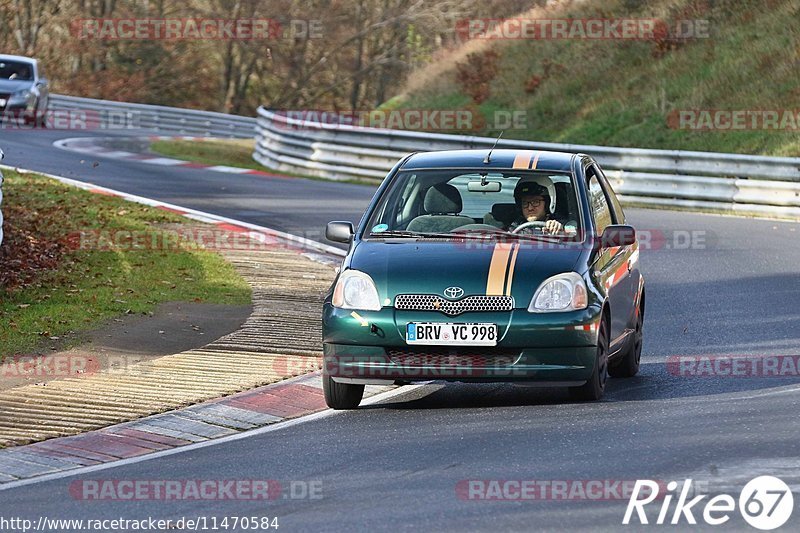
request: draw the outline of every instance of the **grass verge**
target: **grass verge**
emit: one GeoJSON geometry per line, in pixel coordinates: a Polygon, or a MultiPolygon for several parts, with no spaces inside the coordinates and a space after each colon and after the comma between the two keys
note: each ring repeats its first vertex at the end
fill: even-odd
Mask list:
{"type": "Polygon", "coordinates": [[[223,165],[258,170],[266,172],[276,172],[257,163],[252,157],[255,141],[248,139],[215,139],[213,140],[192,141],[184,140],[160,140],[150,143],[150,149],[154,152],[166,156],[208,165],[223,165]]]}
{"type": "Polygon", "coordinates": [[[791,0],[770,0],[766,6],[742,0],[654,0],[650,2],[610,0],[603,2],[556,2],[549,12],[538,6],[521,18],[574,19],[661,19],[672,29],[680,22],[702,21],[709,29],[706,37],[685,39],[665,36],[650,40],[532,39],[474,40],[411,75],[406,93],[386,104],[389,108],[474,110],[474,131],[451,132],[495,136],[505,128],[505,138],[597,145],[742,153],[781,156],[800,156],[800,129],[793,118],[783,127],[743,124],[734,128],[722,121],[718,127],[698,119],[682,124],[680,118],[684,113],[727,111],[748,113],[760,110],[775,111],[781,122],[796,114],[800,90],[800,35],[786,24],[800,16],[800,4],[791,0]],[[498,120],[499,112],[520,112],[520,121],[498,120]]]}
{"type": "Polygon", "coordinates": [[[118,232],[130,232],[146,242],[175,242],[160,226],[186,223],[186,219],[165,211],[78,189],[38,175],[6,171],[4,187],[5,240],[0,249],[0,361],[7,355],[26,353],[57,342],[61,348],[80,343],[80,331],[91,329],[116,316],[134,313],[149,314],[158,304],[169,301],[189,301],[246,306],[251,300],[251,288],[220,255],[186,243],[159,247],[107,246],[99,247],[75,246],[75,236],[82,232],[92,235],[126,235],[118,232]]]}

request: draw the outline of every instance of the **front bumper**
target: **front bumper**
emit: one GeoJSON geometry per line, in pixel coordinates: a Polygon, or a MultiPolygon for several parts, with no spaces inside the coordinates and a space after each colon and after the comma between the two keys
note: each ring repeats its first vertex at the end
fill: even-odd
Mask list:
{"type": "Polygon", "coordinates": [[[5,105],[0,105],[0,111],[17,114],[22,113],[32,113],[35,109],[33,102],[25,101],[21,101],[15,100],[7,102],[5,105]]]}
{"type": "MultiPolygon", "coordinates": [[[[33,98],[25,101],[19,100],[6,100],[5,104],[0,105],[0,113],[4,121],[15,120],[34,120],[40,113],[36,106],[36,102],[33,98]]],[[[2,104],[2,99],[0,99],[0,104],[2,104]]]]}
{"type": "Polygon", "coordinates": [[[535,314],[522,309],[500,313],[468,313],[455,317],[448,317],[440,313],[397,311],[389,307],[375,312],[355,312],[334,308],[326,302],[323,313],[324,371],[337,381],[355,383],[395,381],[437,380],[477,382],[539,382],[552,386],[582,384],[591,376],[596,360],[597,328],[601,315],[600,307],[591,307],[585,310],[563,313],[535,314]],[[463,346],[455,347],[408,345],[405,341],[405,327],[408,322],[448,322],[459,323],[490,322],[498,324],[500,338],[496,347],[463,346]]]}

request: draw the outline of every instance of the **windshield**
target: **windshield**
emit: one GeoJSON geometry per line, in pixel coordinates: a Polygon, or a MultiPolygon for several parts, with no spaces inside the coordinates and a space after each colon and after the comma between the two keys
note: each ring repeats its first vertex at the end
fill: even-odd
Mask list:
{"type": "Polygon", "coordinates": [[[33,77],[33,69],[31,64],[22,62],[12,61],[4,61],[0,60],[0,79],[27,81],[32,81],[33,77]]]}
{"type": "Polygon", "coordinates": [[[489,235],[493,234],[544,235],[563,238],[581,235],[580,217],[574,181],[570,174],[551,173],[513,170],[478,170],[449,169],[400,172],[384,192],[367,225],[364,237],[401,236],[408,237],[449,234],[454,236],[475,233],[489,235]]]}

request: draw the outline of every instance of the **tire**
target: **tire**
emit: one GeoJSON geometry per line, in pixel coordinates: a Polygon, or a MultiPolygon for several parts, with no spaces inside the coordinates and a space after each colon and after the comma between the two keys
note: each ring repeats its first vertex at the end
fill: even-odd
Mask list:
{"type": "Polygon", "coordinates": [[[608,326],[605,318],[600,324],[594,369],[590,377],[584,385],[569,388],[570,396],[574,399],[580,401],[596,401],[600,399],[604,392],[608,374],[608,326]]]}
{"type": "Polygon", "coordinates": [[[41,103],[37,100],[36,113],[37,126],[43,129],[48,129],[47,118],[48,120],[47,111],[48,105],[46,101],[43,110],[39,110],[39,105],[41,103]]]}
{"type": "Polygon", "coordinates": [[[327,373],[322,374],[324,396],[326,403],[330,408],[338,410],[351,409],[356,409],[362,399],[365,386],[359,385],[340,383],[335,382],[327,373]]]}
{"type": "Polygon", "coordinates": [[[635,376],[639,371],[643,340],[643,310],[639,308],[637,314],[637,320],[634,332],[634,340],[630,347],[613,365],[609,365],[608,373],[612,377],[626,378],[635,376]]]}
{"type": "Polygon", "coordinates": [[[46,117],[40,113],[39,108],[39,100],[37,99],[34,106],[33,116],[24,116],[24,125],[32,125],[34,128],[45,127],[47,126],[42,124],[46,122],[46,117]],[[41,116],[41,122],[39,121],[41,116]]]}

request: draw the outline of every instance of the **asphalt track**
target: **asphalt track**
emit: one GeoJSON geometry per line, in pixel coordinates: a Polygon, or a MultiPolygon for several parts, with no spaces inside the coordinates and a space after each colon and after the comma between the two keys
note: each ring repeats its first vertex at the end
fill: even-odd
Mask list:
{"type": "MultiPolygon", "coordinates": [[[[793,377],[689,377],[672,374],[664,361],[675,355],[800,355],[800,274],[800,224],[653,210],[628,209],[628,217],[639,230],[650,230],[652,245],[640,254],[648,292],[643,366],[636,379],[611,379],[603,401],[590,404],[570,403],[564,391],[496,385],[428,384],[403,392],[384,403],[323,417],[252,437],[67,478],[51,480],[0,492],[0,517],[55,518],[166,518],[257,515],[279,518],[280,531],[399,530],[619,530],[660,529],[667,526],[621,526],[627,499],[494,501],[467,500],[456,490],[470,480],[618,481],[644,479],[664,481],[693,479],[701,492],[737,496],[746,482],[759,475],[777,475],[793,489],[796,508],[800,499],[800,379],[793,377]],[[70,482],[85,480],[182,480],[259,479],[320,483],[322,499],[280,497],[273,501],[86,501],[70,496],[70,482]]],[[[173,169],[101,159],[95,167],[82,156],[50,147],[64,132],[3,133],[0,140],[8,164],[54,173],[294,233],[318,230],[330,219],[358,219],[371,194],[370,187],[305,180],[237,176],[192,169],[173,169]]],[[[708,529],[753,531],[734,510],[727,525],[708,529]]],[[[799,530],[800,510],[796,510],[782,530],[799,530]]],[[[655,521],[660,503],[647,508],[650,521],[655,521]]],[[[693,515],[702,523],[702,508],[693,515]]],[[[688,529],[684,518],[677,530],[688,529]]]]}

